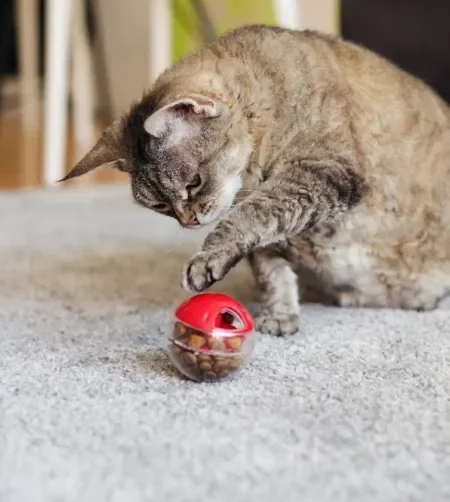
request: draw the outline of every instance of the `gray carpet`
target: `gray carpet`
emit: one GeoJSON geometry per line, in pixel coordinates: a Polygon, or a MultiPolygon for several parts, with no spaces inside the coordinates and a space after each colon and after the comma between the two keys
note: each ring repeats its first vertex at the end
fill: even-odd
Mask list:
{"type": "MultiPolygon", "coordinates": [[[[169,312],[184,296],[178,285],[182,262],[198,244],[201,234],[178,230],[176,224],[133,205],[127,188],[114,187],[0,195],[0,502],[137,502],[370,501],[450,501],[450,310],[421,314],[396,311],[342,310],[313,305],[304,307],[301,334],[283,340],[260,335],[251,364],[238,379],[220,384],[195,384],[181,378],[172,368],[163,351],[163,333],[169,312]]],[[[234,295],[246,303],[252,302],[252,285],[246,265],[240,265],[218,289],[234,295]]]]}

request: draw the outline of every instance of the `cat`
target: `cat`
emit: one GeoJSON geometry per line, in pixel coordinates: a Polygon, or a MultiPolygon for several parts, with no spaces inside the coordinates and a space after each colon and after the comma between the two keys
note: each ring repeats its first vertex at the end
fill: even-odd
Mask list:
{"type": "Polygon", "coordinates": [[[335,305],[433,310],[450,291],[450,113],[448,105],[427,85],[370,50],[336,36],[309,30],[299,31],[261,25],[251,25],[235,29],[185,57],[161,74],[148,93],[123,116],[107,128],[98,142],[64,179],[70,179],[104,165],[129,172],[134,199],[144,206],[177,219],[187,229],[216,223],[200,250],[185,265],[182,282],[186,290],[199,293],[223,278],[242,258],[248,258],[261,294],[261,311],[256,324],[261,332],[279,335],[296,333],[300,327],[300,290],[312,287],[335,305]]]}

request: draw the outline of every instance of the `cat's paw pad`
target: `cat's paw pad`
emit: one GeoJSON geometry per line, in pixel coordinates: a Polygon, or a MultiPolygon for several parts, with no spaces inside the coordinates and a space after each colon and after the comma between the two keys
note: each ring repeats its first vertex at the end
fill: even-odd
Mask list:
{"type": "Polygon", "coordinates": [[[237,261],[233,254],[226,250],[221,250],[217,251],[200,252],[194,255],[187,263],[184,269],[182,283],[184,290],[191,292],[199,292],[204,290],[223,278],[237,261]]]}
{"type": "Polygon", "coordinates": [[[300,321],[300,316],[296,313],[275,313],[266,311],[262,311],[256,318],[256,329],[263,334],[268,334],[277,336],[290,335],[297,333],[299,331],[300,321]]]}

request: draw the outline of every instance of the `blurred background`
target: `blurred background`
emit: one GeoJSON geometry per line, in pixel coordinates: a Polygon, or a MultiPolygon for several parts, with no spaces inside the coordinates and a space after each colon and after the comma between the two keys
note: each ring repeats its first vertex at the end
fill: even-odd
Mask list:
{"type": "MultiPolygon", "coordinates": [[[[0,190],[48,185],[60,178],[92,146],[102,129],[130,105],[163,69],[191,50],[198,47],[231,28],[251,23],[275,24],[298,29],[308,28],[341,34],[378,52],[427,82],[446,100],[450,102],[450,0],[0,0],[0,190]]],[[[126,175],[109,170],[95,172],[72,183],[80,184],[125,182],[126,175]]]]}

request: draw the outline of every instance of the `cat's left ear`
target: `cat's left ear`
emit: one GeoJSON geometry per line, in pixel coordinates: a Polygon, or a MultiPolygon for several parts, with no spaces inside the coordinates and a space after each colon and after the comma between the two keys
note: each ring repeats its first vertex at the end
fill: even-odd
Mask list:
{"type": "Polygon", "coordinates": [[[224,105],[220,102],[208,97],[199,95],[189,95],[162,107],[147,118],[144,123],[144,127],[148,134],[156,138],[160,138],[164,137],[170,145],[174,146],[184,140],[200,135],[202,125],[205,120],[215,118],[221,115],[224,110],[224,105]]]}
{"type": "Polygon", "coordinates": [[[123,119],[118,119],[104,131],[101,137],[95,145],[73,168],[60,182],[62,182],[85,174],[99,167],[112,167],[126,172],[130,171],[130,165],[124,134],[123,119]]]}

